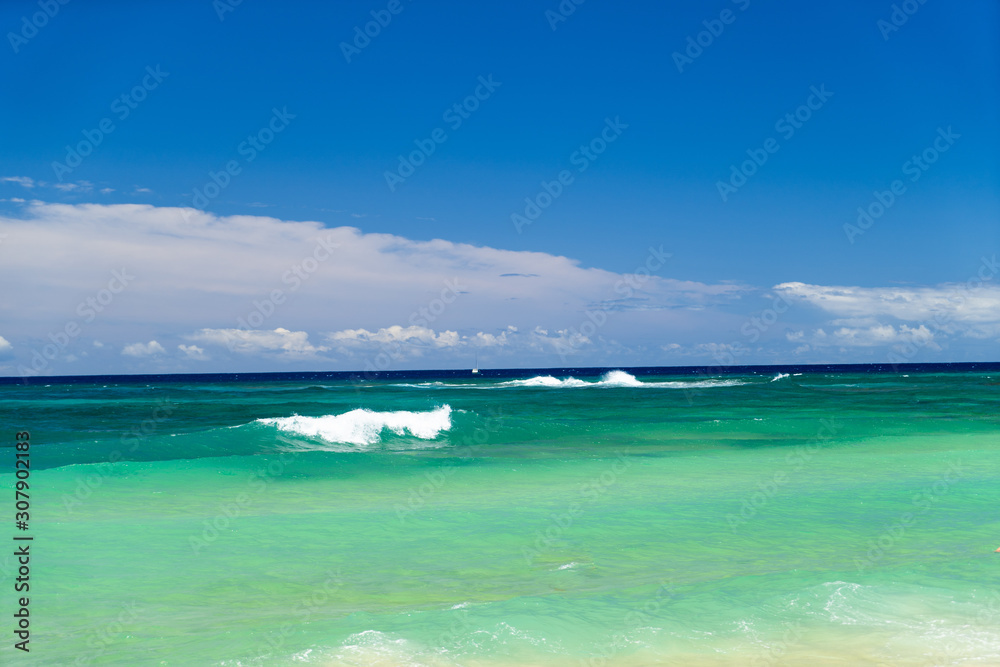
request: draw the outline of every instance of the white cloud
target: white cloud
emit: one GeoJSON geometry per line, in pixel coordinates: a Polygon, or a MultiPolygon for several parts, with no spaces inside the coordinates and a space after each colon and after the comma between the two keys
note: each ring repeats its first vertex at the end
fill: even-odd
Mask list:
{"type": "Polygon", "coordinates": [[[102,188],[100,191],[101,194],[109,194],[115,191],[113,188],[107,187],[106,188],[102,188]]]}
{"type": "Polygon", "coordinates": [[[540,327],[536,327],[530,334],[529,347],[545,352],[557,354],[561,356],[577,352],[591,345],[592,341],[589,337],[570,328],[557,330],[553,333],[540,327]]]}
{"type": "Polygon", "coordinates": [[[27,188],[31,188],[35,186],[35,182],[31,177],[15,176],[9,176],[7,177],[0,177],[0,182],[8,182],[15,183],[27,188]]]}
{"type": "Polygon", "coordinates": [[[965,283],[954,283],[925,287],[871,287],[819,286],[800,283],[785,283],[774,287],[787,299],[812,305],[835,317],[808,335],[804,329],[786,337],[790,341],[806,343],[814,347],[839,347],[844,349],[864,347],[914,345],[922,349],[939,350],[946,341],[957,337],[976,340],[1000,339],[1000,286],[992,281],[999,270],[995,257],[990,259],[984,257],[976,276],[965,283]]]}
{"type": "Polygon", "coordinates": [[[363,329],[350,329],[334,332],[327,335],[328,340],[332,343],[343,345],[360,344],[364,345],[375,344],[382,346],[394,344],[425,346],[440,348],[454,347],[460,344],[461,338],[456,331],[444,331],[437,333],[429,328],[418,326],[403,327],[399,325],[394,325],[386,328],[381,328],[374,332],[363,329]]]}
{"type": "Polygon", "coordinates": [[[252,354],[275,353],[286,358],[294,358],[298,359],[315,357],[320,352],[329,351],[327,346],[313,346],[308,340],[308,333],[303,331],[290,331],[280,327],[273,330],[210,329],[206,328],[186,337],[192,340],[212,345],[225,346],[235,352],[243,354],[252,354]]]}
{"type": "MultiPolygon", "coordinates": [[[[624,363],[608,355],[623,350],[675,355],[712,355],[713,350],[696,346],[707,340],[743,340],[722,332],[738,332],[752,306],[732,305],[753,290],[744,285],[703,283],[588,268],[573,259],[541,252],[505,250],[434,239],[422,240],[255,215],[218,216],[204,211],[144,205],[54,204],[32,201],[9,216],[0,215],[0,234],[6,234],[0,283],[20,286],[4,293],[4,312],[18,313],[4,331],[13,340],[43,338],[76,317],[74,307],[108,287],[112,269],[136,276],[92,321],[82,322],[84,339],[104,341],[116,349],[153,331],[169,348],[185,342],[171,354],[173,362],[211,355],[213,368],[238,370],[244,355],[258,355],[276,366],[287,361],[321,359],[354,368],[353,355],[386,345],[405,346],[410,357],[422,354],[425,367],[449,362],[457,351],[509,359],[509,365],[558,364],[556,354],[579,352],[575,361],[624,363]],[[674,341],[683,348],[660,349],[665,341],[674,341]],[[220,345],[240,354],[215,354],[220,345]],[[34,279],[18,282],[29,271],[34,279]]],[[[955,333],[973,339],[1000,335],[1000,289],[990,284],[974,290],[948,286],[903,288],[834,287],[785,282],[774,289],[794,304],[814,304],[817,308],[794,307],[769,334],[773,343],[792,349],[779,333],[789,327],[803,331],[798,346],[810,345],[819,328],[844,341],[833,344],[858,348],[892,338],[878,327],[890,326],[896,338],[919,334],[922,324],[942,346],[955,333]],[[940,313],[943,325],[920,319],[940,313]],[[947,299],[956,289],[964,300],[947,299]]]]}
{"type": "Polygon", "coordinates": [[[158,354],[165,354],[166,351],[161,344],[154,340],[147,343],[135,343],[127,345],[123,348],[122,353],[124,355],[136,357],[141,357],[150,356],[158,354]]]}
{"type": "Polygon", "coordinates": [[[911,343],[916,346],[937,350],[941,348],[935,341],[935,334],[925,326],[911,327],[905,324],[898,326],[877,324],[866,328],[841,327],[828,333],[822,328],[817,329],[808,334],[803,330],[786,332],[786,340],[795,343],[807,343],[814,347],[870,347],[903,345],[911,343]]]}
{"type": "Polygon", "coordinates": [[[786,298],[808,303],[836,316],[861,320],[887,316],[909,322],[930,322],[935,319],[940,323],[1000,323],[1000,285],[973,282],[972,287],[968,284],[947,284],[930,287],[917,287],[907,288],[822,286],[799,283],[784,283],[774,287],[786,298]]]}
{"type": "Polygon", "coordinates": [[[205,353],[204,349],[194,345],[189,346],[181,344],[177,347],[185,357],[192,360],[205,361],[211,358],[205,353]]]}
{"type": "Polygon", "coordinates": [[[53,183],[52,186],[64,192],[73,192],[77,191],[84,192],[88,192],[92,190],[93,184],[87,181],[80,181],[75,183],[71,182],[63,183],[53,183]]]}
{"type": "MultiPolygon", "coordinates": [[[[517,327],[509,325],[498,333],[478,332],[463,335],[451,330],[436,331],[428,327],[412,325],[408,327],[394,325],[373,331],[362,329],[349,329],[326,334],[326,338],[340,356],[353,357],[357,354],[386,354],[396,362],[425,356],[429,352],[461,349],[463,354],[469,354],[474,350],[502,350],[509,347],[516,341],[517,327]]],[[[530,341],[521,340],[513,349],[520,350],[531,349],[530,341]]]]}
{"type": "Polygon", "coordinates": [[[705,355],[709,355],[719,363],[732,364],[741,362],[735,360],[746,355],[748,351],[747,347],[741,343],[722,343],[712,342],[710,343],[701,343],[694,345],[692,352],[696,354],[705,355]]]}
{"type": "Polygon", "coordinates": [[[0,352],[4,352],[9,350],[13,347],[10,342],[5,339],[4,337],[0,336],[0,352]]]}
{"type": "MultiPolygon", "coordinates": [[[[655,309],[729,302],[738,288],[652,277],[635,288],[622,284],[623,274],[581,266],[573,259],[539,252],[502,250],[440,240],[418,241],[387,234],[364,233],[353,227],[327,228],[316,222],[289,222],[262,216],[219,217],[203,211],[142,205],[52,204],[33,202],[23,209],[26,219],[0,217],[0,230],[18,238],[18,251],[0,264],[0,280],[12,285],[16,276],[43,263],[48,268],[24,288],[7,297],[11,310],[50,318],[29,333],[63,325],[68,314],[38,307],[53,290],[72,290],[84,297],[105,286],[111,266],[137,276],[124,293],[115,297],[114,318],[179,336],[195,330],[238,328],[274,290],[282,290],[281,304],[265,304],[266,323],[248,322],[259,329],[280,327],[313,333],[364,329],[377,335],[383,322],[430,327],[436,330],[501,332],[510,324],[525,332],[539,326],[556,331],[579,326],[586,309],[619,297],[616,284],[655,309]],[[500,274],[536,274],[532,279],[497,279],[500,274]],[[449,293],[445,281],[460,287],[449,293]]],[[[627,320],[642,313],[630,310],[619,313],[609,310],[609,328],[639,330],[627,320]]],[[[107,329],[89,334],[107,341],[114,333],[107,329]]]]}
{"type": "Polygon", "coordinates": [[[477,347],[504,347],[511,343],[511,337],[517,334],[517,327],[508,324],[507,328],[497,335],[484,332],[477,332],[471,339],[473,344],[477,347]]]}

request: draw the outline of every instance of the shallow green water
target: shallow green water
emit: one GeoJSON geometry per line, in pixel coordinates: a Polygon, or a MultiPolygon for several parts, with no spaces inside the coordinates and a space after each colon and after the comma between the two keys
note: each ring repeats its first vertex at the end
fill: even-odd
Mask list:
{"type": "MultiPolygon", "coordinates": [[[[304,383],[0,386],[9,442],[16,427],[31,430],[31,653],[13,649],[14,557],[0,556],[5,664],[239,665],[760,664],[999,664],[1000,654],[1000,525],[996,479],[1000,466],[1000,376],[988,373],[949,374],[752,376],[705,379],[655,377],[537,386],[483,379],[343,384],[304,383]],[[359,408],[401,415],[351,413],[359,408]],[[281,421],[294,415],[323,419],[281,421]]],[[[13,450],[7,447],[0,478],[7,507],[13,513],[13,450]]]]}

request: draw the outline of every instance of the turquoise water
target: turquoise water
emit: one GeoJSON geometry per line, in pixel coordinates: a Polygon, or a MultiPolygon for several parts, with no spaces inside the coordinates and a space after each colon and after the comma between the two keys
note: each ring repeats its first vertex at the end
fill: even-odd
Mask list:
{"type": "MultiPolygon", "coordinates": [[[[599,378],[450,378],[356,383],[329,381],[0,386],[8,443],[15,429],[31,430],[31,523],[25,534],[6,521],[0,539],[31,534],[31,653],[13,649],[15,557],[0,555],[3,614],[0,663],[23,665],[856,665],[1000,664],[1000,492],[1000,373],[729,375],[712,378],[632,376],[619,372],[599,378]]],[[[7,448],[0,478],[5,512],[13,509],[13,448],[7,448]]]]}

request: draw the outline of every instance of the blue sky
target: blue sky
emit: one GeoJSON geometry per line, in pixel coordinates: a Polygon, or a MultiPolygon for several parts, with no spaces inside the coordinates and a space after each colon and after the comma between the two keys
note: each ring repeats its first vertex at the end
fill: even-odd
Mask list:
{"type": "Polygon", "coordinates": [[[1000,277],[990,261],[1000,245],[998,189],[1000,24],[996,2],[853,2],[781,6],[754,0],[683,3],[367,2],[300,3],[202,1],[141,3],[7,2],[0,6],[4,89],[0,217],[4,317],[0,326],[0,374],[460,367],[477,352],[485,366],[743,363],[995,359],[1000,332],[1000,277]],[[295,289],[281,277],[330,232],[343,244],[295,289]],[[106,288],[113,271],[132,267],[138,275],[90,322],[75,307],[106,288]],[[259,326],[239,325],[276,288],[288,296],[259,326]],[[449,279],[469,284],[431,320],[416,314],[440,297],[449,279]],[[528,225],[511,221],[546,189],[560,192],[528,225]],[[385,175],[422,145],[421,164],[390,188],[385,175]],[[343,47],[378,16],[387,24],[352,49],[343,47]],[[751,323],[779,298],[784,309],[765,329],[751,323]],[[98,144],[76,167],[66,153],[81,142],[98,144]],[[214,175],[228,184],[213,197],[199,198],[214,175]],[[867,228],[855,228],[859,207],[878,213],[867,228]],[[64,345],[52,341],[73,321],[80,329],[64,345]],[[732,167],[753,173],[731,182],[732,167]],[[720,195],[720,182],[739,186],[720,195]]]}

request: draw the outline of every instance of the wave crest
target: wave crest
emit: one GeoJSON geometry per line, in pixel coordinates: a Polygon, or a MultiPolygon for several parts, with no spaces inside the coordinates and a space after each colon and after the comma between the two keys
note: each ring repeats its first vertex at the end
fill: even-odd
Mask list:
{"type": "Polygon", "coordinates": [[[388,412],[379,412],[368,409],[356,409],[342,414],[311,417],[297,415],[281,418],[259,419],[257,423],[275,426],[281,431],[300,436],[320,439],[328,443],[369,447],[382,443],[382,435],[386,430],[401,436],[409,435],[422,440],[434,440],[441,432],[450,430],[452,408],[446,404],[427,412],[398,411],[388,412]]]}
{"type": "Polygon", "coordinates": [[[627,372],[616,370],[604,374],[597,382],[586,381],[571,377],[564,379],[559,379],[552,376],[537,376],[532,378],[502,382],[495,386],[506,387],[533,387],[556,388],[600,387],[610,387],[649,388],[653,387],[666,388],[697,388],[738,386],[746,383],[742,381],[731,379],[726,380],[716,379],[689,381],[673,381],[643,382],[627,372]]]}

